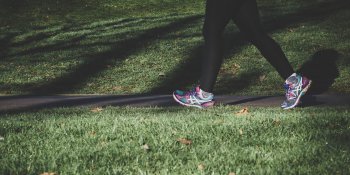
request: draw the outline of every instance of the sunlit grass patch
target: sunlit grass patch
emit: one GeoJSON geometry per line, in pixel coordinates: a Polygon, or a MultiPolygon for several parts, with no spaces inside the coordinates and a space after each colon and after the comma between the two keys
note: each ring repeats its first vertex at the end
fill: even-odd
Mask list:
{"type": "Polygon", "coordinates": [[[54,172],[60,174],[102,174],[115,173],[186,174],[199,174],[204,173],[227,174],[232,171],[238,174],[326,174],[336,172],[342,174],[349,173],[349,144],[350,131],[348,107],[324,108],[299,108],[294,110],[284,111],[278,108],[264,108],[248,107],[246,112],[240,112],[243,107],[225,106],[219,106],[208,110],[200,110],[184,108],[130,108],[108,107],[97,110],[93,108],[72,108],[50,109],[38,111],[2,115],[0,125],[1,146],[0,173],[5,174],[36,174],[44,172],[54,172]]]}

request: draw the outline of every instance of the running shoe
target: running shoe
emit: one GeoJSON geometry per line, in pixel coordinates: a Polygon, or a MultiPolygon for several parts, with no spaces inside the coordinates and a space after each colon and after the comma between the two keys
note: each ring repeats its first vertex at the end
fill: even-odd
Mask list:
{"type": "Polygon", "coordinates": [[[301,103],[300,99],[307,91],[310,88],[312,81],[307,78],[302,76],[295,73],[288,77],[285,82],[284,87],[286,91],[285,96],[286,96],[286,100],[281,104],[281,107],[284,109],[290,109],[295,107],[299,104],[301,103]]]}
{"type": "Polygon", "coordinates": [[[213,99],[214,97],[215,96],[211,93],[206,92],[202,90],[201,90],[199,86],[197,86],[192,89],[193,90],[187,91],[185,91],[177,90],[173,92],[173,96],[174,100],[182,105],[187,106],[200,108],[202,109],[203,108],[212,107],[214,104],[215,103],[213,99]]]}

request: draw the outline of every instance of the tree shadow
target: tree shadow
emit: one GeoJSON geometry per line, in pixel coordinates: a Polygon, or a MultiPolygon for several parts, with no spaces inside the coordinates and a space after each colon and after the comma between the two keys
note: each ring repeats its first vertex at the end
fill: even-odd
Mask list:
{"type": "Polygon", "coordinates": [[[321,50],[317,52],[307,61],[306,61],[298,71],[298,72],[312,80],[312,85],[309,90],[307,94],[320,94],[326,92],[332,85],[337,77],[339,77],[339,71],[336,62],[339,58],[340,54],[336,51],[332,49],[324,49],[326,50],[321,50]]]}
{"type": "MultiPolygon", "coordinates": [[[[311,7],[306,8],[294,13],[282,15],[281,17],[272,19],[272,20],[267,19],[264,21],[264,25],[268,31],[279,29],[281,29],[290,25],[291,25],[308,21],[313,20],[321,20],[328,16],[333,15],[331,14],[337,13],[341,10],[348,10],[350,6],[350,1],[346,0],[334,0],[332,1],[320,2],[311,6],[311,7]]],[[[264,17],[267,18],[269,17],[264,17]]]]}
{"type": "Polygon", "coordinates": [[[198,45],[200,46],[194,47],[190,53],[189,58],[185,59],[185,62],[182,63],[172,70],[172,72],[167,74],[168,78],[163,81],[163,82],[152,89],[146,94],[169,94],[174,89],[180,89],[192,84],[199,79],[201,69],[200,66],[202,54],[203,45],[198,45]]]}
{"type": "MultiPolygon", "coordinates": [[[[17,42],[10,41],[8,42],[7,47],[1,47],[1,50],[7,51],[2,54],[0,54],[1,58],[4,59],[11,57],[19,56],[23,56],[29,54],[34,54],[38,53],[58,50],[64,48],[67,44],[69,45],[65,48],[70,48],[72,44],[74,44],[78,42],[84,38],[86,36],[80,36],[74,37],[70,40],[61,41],[54,44],[49,44],[44,46],[40,46],[26,50],[10,54],[7,54],[9,48],[12,47],[23,47],[23,46],[41,42],[64,32],[70,31],[72,27],[72,25],[67,25],[58,29],[50,31],[41,31],[34,35],[26,37],[26,38],[21,41],[17,41],[17,42]]],[[[13,35],[12,39],[18,36],[18,33],[13,35]]]]}
{"type": "MultiPolygon", "coordinates": [[[[201,15],[197,15],[193,16],[190,16],[163,26],[151,29],[145,32],[137,37],[110,44],[114,45],[112,49],[105,52],[87,56],[87,61],[71,72],[63,75],[60,77],[47,82],[48,81],[37,82],[34,86],[27,88],[29,93],[34,94],[50,94],[65,93],[82,87],[87,80],[102,71],[106,69],[108,65],[112,64],[116,61],[122,61],[128,56],[147,46],[151,42],[161,36],[184,27],[189,24],[201,18],[201,15]]],[[[151,89],[148,93],[168,93],[172,91],[176,88],[187,86],[194,83],[198,80],[200,73],[200,65],[202,47],[200,45],[192,49],[192,53],[186,61],[182,64],[178,65],[160,85],[151,89]]],[[[285,15],[273,20],[265,21],[263,25],[266,26],[266,31],[270,32],[301,22],[314,19],[321,19],[338,11],[349,7],[350,3],[346,0],[338,0],[330,2],[325,2],[317,4],[311,8],[306,9],[299,12],[285,15]]],[[[226,45],[233,46],[225,50],[225,57],[234,50],[238,50],[242,45],[246,44],[245,40],[241,37],[240,33],[230,33],[226,35],[226,45]]],[[[224,84],[233,85],[237,84],[237,80],[242,84],[239,86],[234,86],[232,89],[232,93],[248,86],[249,86],[250,81],[244,82],[240,81],[246,79],[246,75],[250,77],[257,77],[260,72],[253,72],[255,73],[244,74],[240,79],[233,79],[224,84]]],[[[30,51],[32,53],[46,51],[51,48],[46,47],[30,51]]],[[[85,36],[80,36],[71,41],[73,42],[77,42],[85,36]]],[[[35,41],[35,37],[24,43],[35,41]]],[[[43,35],[38,37],[39,40],[47,36],[43,35]]],[[[67,46],[70,47],[74,47],[74,44],[67,46]]],[[[56,47],[57,45],[51,46],[56,47]]]]}
{"type": "MultiPolygon", "coordinates": [[[[107,46],[114,45],[116,42],[96,42],[89,44],[81,44],[80,42],[88,36],[94,34],[106,32],[106,28],[112,28],[115,30],[121,27],[125,27],[129,25],[136,25],[140,18],[124,18],[126,19],[115,20],[102,22],[92,23],[83,23],[79,24],[73,23],[69,23],[62,26],[47,26],[43,28],[33,28],[36,32],[36,34],[31,35],[20,41],[12,42],[11,41],[14,37],[18,37],[19,33],[9,35],[0,40],[1,41],[0,46],[8,46],[6,47],[0,47],[0,55],[2,58],[9,57],[24,56],[30,54],[36,54],[46,52],[62,51],[62,50],[82,48],[90,47],[95,46],[107,46]],[[90,31],[83,34],[78,34],[74,36],[61,41],[57,41],[53,43],[38,46],[14,53],[10,54],[2,54],[1,51],[7,51],[11,47],[21,47],[32,44],[39,43],[46,40],[57,36],[63,33],[70,33],[74,32],[78,33],[80,31],[90,31]],[[49,27],[56,28],[51,30],[49,27]]],[[[155,17],[145,17],[141,20],[155,20],[160,19],[155,17]]],[[[122,35],[128,35],[133,32],[123,32],[122,35]]],[[[164,18],[170,17],[172,16],[164,16],[164,18]]]]}
{"type": "Polygon", "coordinates": [[[114,21],[106,22],[102,24],[98,24],[93,26],[89,26],[86,24],[82,24],[78,27],[75,27],[74,24],[69,24],[61,27],[55,30],[50,31],[42,31],[21,41],[10,44],[11,47],[19,47],[27,45],[34,43],[38,43],[40,42],[56,36],[63,33],[70,32],[76,32],[86,30],[93,30],[90,32],[86,33],[75,36],[65,40],[56,42],[51,44],[46,44],[42,46],[39,46],[22,51],[11,54],[6,55],[7,57],[24,56],[30,54],[34,54],[46,52],[59,51],[67,49],[72,49],[91,46],[102,45],[107,45],[107,44],[111,45],[115,43],[100,43],[88,44],[80,45],[80,41],[89,35],[101,32],[104,32],[103,29],[108,27],[121,25],[125,23],[131,22],[136,20],[134,17],[129,19],[123,19],[119,21],[114,21]]]}
{"type": "Polygon", "coordinates": [[[17,35],[13,33],[10,34],[7,34],[7,35],[0,39],[0,60],[3,60],[8,54],[8,50],[11,45],[11,40],[17,35]]]}
{"type": "MultiPolygon", "coordinates": [[[[23,40],[15,43],[11,44],[11,46],[16,47],[18,47],[34,43],[36,42],[36,43],[54,36],[60,33],[70,30],[70,28],[73,26],[66,25],[68,26],[63,26],[63,27],[53,31],[47,31],[39,32],[36,34],[31,36],[25,37],[27,38],[23,40]]],[[[12,55],[8,55],[10,56],[14,56],[21,55],[22,52],[19,53],[20,54],[12,55]]]]}
{"type": "Polygon", "coordinates": [[[39,83],[40,84],[44,84],[30,89],[29,92],[32,94],[46,94],[63,93],[71,91],[73,89],[78,89],[82,87],[87,80],[105,69],[111,64],[115,64],[114,62],[119,62],[125,59],[130,55],[145,47],[152,41],[172,31],[175,31],[201,18],[201,15],[192,15],[194,16],[189,16],[176,21],[164,26],[154,28],[147,31],[137,37],[126,40],[124,40],[114,44],[113,48],[108,51],[91,55],[87,59],[87,61],[79,66],[73,71],[51,81],[39,83]]]}

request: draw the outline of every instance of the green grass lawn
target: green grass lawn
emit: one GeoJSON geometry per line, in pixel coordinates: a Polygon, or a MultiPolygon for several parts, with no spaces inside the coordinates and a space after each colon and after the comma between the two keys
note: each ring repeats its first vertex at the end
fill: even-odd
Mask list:
{"type": "MultiPolygon", "coordinates": [[[[203,42],[202,29],[204,10],[204,1],[155,0],[151,1],[97,1],[55,1],[44,2],[20,1],[2,1],[1,11],[0,46],[0,94],[60,94],[64,93],[95,94],[129,94],[156,93],[167,94],[178,88],[190,87],[197,82],[203,42]]],[[[311,0],[306,2],[301,0],[263,0],[258,2],[264,27],[269,34],[279,42],[293,66],[316,81],[314,92],[345,94],[350,94],[349,52],[350,44],[349,2],[338,0],[311,0]]],[[[245,41],[231,22],[227,28],[225,35],[225,61],[220,72],[215,92],[221,94],[275,95],[284,93],[280,85],[284,82],[261,55],[257,49],[245,41]]]]}
{"type": "Polygon", "coordinates": [[[252,107],[248,108],[248,113],[238,114],[242,107],[228,106],[219,106],[208,110],[200,110],[184,108],[130,108],[108,107],[98,112],[92,112],[90,108],[64,108],[3,115],[0,119],[0,174],[39,174],[45,172],[60,174],[228,174],[232,172],[239,174],[350,174],[350,128],[349,107],[321,108],[300,108],[286,112],[276,108],[260,108],[252,107]],[[187,145],[178,141],[181,137],[192,143],[187,145]]]}
{"type": "MultiPolygon", "coordinates": [[[[280,108],[262,108],[250,107],[247,114],[237,114],[243,107],[235,106],[218,106],[208,110],[200,110],[174,107],[164,108],[149,108],[107,107],[100,111],[93,112],[90,108],[64,108],[22,112],[0,113],[0,174],[40,174],[46,172],[60,174],[227,174],[231,173],[242,174],[350,174],[350,136],[349,107],[307,107],[283,112],[280,108]],[[187,145],[179,142],[180,137],[192,142],[187,145]]],[[[10,1],[0,0],[0,94],[148,94],[170,94],[174,89],[190,87],[197,82],[203,42],[201,29],[203,24],[204,0],[127,0],[119,1],[103,0],[99,1],[83,0],[49,0],[45,1],[14,0],[10,1]]],[[[350,3],[345,0],[258,0],[263,24],[267,32],[278,41],[295,69],[314,79],[312,93],[350,94],[350,3]]],[[[244,40],[234,24],[230,23],[225,33],[225,60],[219,75],[215,90],[216,94],[251,95],[281,95],[283,81],[253,46],[244,40]]]]}

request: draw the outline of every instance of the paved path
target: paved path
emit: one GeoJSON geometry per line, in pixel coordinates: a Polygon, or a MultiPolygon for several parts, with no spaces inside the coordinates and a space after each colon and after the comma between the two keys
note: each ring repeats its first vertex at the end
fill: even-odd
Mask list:
{"type": "MultiPolygon", "coordinates": [[[[0,96],[0,112],[10,112],[8,111],[17,112],[35,109],[80,106],[125,106],[144,107],[157,106],[161,107],[174,106],[180,106],[174,102],[171,95],[55,95],[51,96],[0,96]]],[[[284,96],[232,96],[225,95],[221,96],[216,96],[216,102],[227,105],[256,106],[268,107],[271,106],[279,106],[284,99],[284,96]]],[[[303,106],[340,106],[345,105],[350,106],[350,96],[338,95],[312,95],[303,97],[303,106]]]]}

